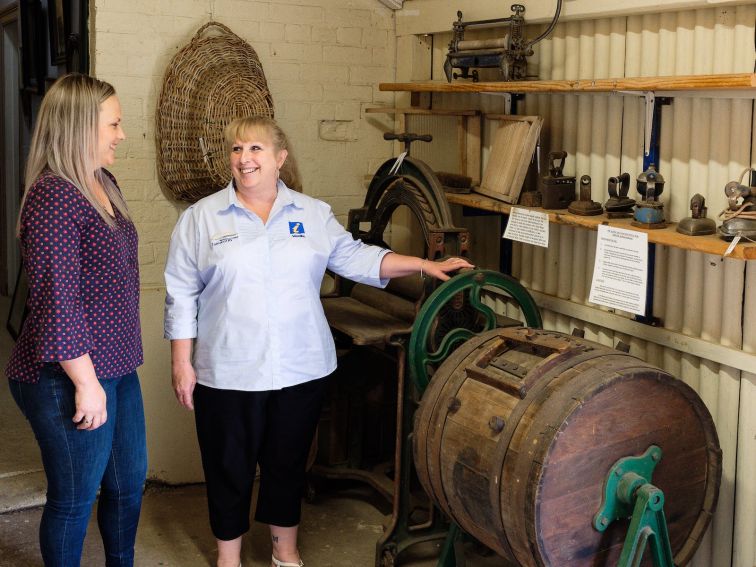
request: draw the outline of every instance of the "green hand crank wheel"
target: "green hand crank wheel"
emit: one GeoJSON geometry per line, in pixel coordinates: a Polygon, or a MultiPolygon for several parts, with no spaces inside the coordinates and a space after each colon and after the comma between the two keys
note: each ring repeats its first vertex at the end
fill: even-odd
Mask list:
{"type": "Polygon", "coordinates": [[[496,328],[496,316],[493,310],[481,302],[481,291],[485,288],[504,291],[508,295],[518,304],[524,317],[526,327],[542,328],[542,321],[538,307],[532,297],[522,285],[514,278],[492,270],[472,270],[458,275],[439,286],[424,303],[417,316],[410,339],[408,357],[411,377],[419,393],[423,393],[429,382],[428,369],[430,365],[440,365],[459,344],[468,340],[480,333],[496,328]],[[478,312],[483,328],[475,330],[463,327],[459,327],[449,330],[440,341],[439,345],[433,352],[429,352],[430,341],[434,328],[434,323],[448,303],[458,297],[460,293],[467,293],[467,300],[470,307],[478,312]]]}

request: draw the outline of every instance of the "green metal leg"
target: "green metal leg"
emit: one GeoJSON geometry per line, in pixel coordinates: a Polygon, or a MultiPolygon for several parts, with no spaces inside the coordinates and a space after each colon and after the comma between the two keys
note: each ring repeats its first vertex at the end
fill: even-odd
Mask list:
{"type": "Polygon", "coordinates": [[[437,567],[465,567],[465,558],[462,546],[462,538],[464,534],[456,523],[451,523],[445,540],[441,550],[437,567]]]}
{"type": "Polygon", "coordinates": [[[651,483],[653,473],[662,456],[662,451],[658,446],[652,445],[640,456],[631,456],[620,459],[613,465],[606,478],[602,504],[593,521],[593,527],[603,533],[615,520],[632,517],[617,567],[639,567],[647,545],[651,548],[653,566],[658,567],[674,567],[670,541],[663,509],[665,494],[651,483]]]}
{"type": "Polygon", "coordinates": [[[654,567],[674,567],[666,521],[663,510],[664,497],[662,491],[650,484],[646,484],[637,489],[635,496],[635,505],[633,515],[620,558],[617,567],[639,567],[647,544],[650,544],[654,567]]]}

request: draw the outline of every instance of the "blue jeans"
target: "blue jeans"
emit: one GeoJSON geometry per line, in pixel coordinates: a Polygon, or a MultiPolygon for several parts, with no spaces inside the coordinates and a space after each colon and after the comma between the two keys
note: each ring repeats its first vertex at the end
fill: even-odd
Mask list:
{"type": "Polygon", "coordinates": [[[75,412],[75,388],[66,374],[58,366],[46,366],[40,372],[40,382],[32,384],[9,380],[12,395],[31,425],[40,448],[47,481],[47,496],[39,531],[41,553],[46,567],[76,567],[80,565],[83,544],[89,519],[98,489],[100,490],[97,519],[104,546],[107,567],[132,567],[134,562],[134,547],[147,465],[145,429],[141,390],[136,372],[112,379],[99,380],[107,395],[107,422],[94,431],[78,430],[71,420],[75,412]]]}

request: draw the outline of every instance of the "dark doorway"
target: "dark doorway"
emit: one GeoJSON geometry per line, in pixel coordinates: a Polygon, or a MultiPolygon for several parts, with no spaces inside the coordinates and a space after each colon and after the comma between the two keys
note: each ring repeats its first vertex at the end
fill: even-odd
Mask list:
{"type": "Polygon", "coordinates": [[[2,72],[0,84],[0,103],[2,107],[0,118],[0,199],[0,295],[9,295],[13,290],[20,264],[20,256],[15,235],[15,226],[22,190],[20,169],[21,165],[22,125],[19,95],[20,91],[19,76],[19,43],[18,8],[16,4],[0,10],[0,68],[2,72]]]}

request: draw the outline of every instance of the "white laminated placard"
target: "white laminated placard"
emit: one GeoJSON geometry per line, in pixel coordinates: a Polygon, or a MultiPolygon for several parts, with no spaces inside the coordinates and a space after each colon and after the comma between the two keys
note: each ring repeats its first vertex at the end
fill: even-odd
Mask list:
{"type": "Polygon", "coordinates": [[[549,221],[547,213],[540,212],[522,208],[512,207],[503,237],[512,240],[543,247],[548,247],[549,237],[549,221]]]}
{"type": "Polygon", "coordinates": [[[648,264],[648,238],[646,233],[602,225],[599,225],[594,268],[589,301],[601,305],[641,315],[645,314],[648,264]]]}

